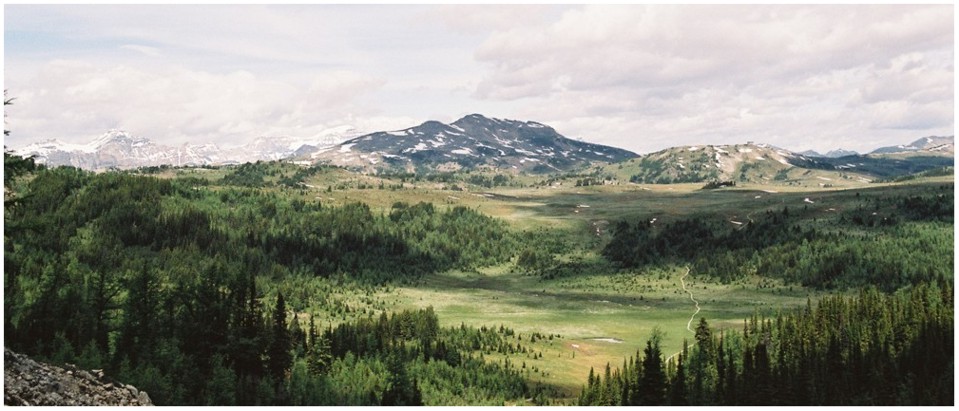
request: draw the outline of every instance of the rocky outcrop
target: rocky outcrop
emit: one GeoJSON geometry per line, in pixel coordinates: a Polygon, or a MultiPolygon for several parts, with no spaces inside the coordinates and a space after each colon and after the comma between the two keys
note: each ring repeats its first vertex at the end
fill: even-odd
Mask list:
{"type": "Polygon", "coordinates": [[[62,368],[38,362],[4,348],[4,405],[36,405],[47,406],[70,405],[101,405],[120,406],[153,405],[147,393],[129,385],[116,382],[104,375],[102,370],[85,371],[69,365],[62,368]]]}

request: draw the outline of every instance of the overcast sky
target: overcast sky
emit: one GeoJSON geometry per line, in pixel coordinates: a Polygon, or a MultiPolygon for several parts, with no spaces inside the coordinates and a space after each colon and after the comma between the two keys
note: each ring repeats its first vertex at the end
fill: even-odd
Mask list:
{"type": "Polygon", "coordinates": [[[954,134],[954,6],[814,6],[810,5],[692,6],[354,6],[320,5],[284,6],[6,5],[4,9],[4,87],[16,105],[5,107],[8,148],[52,137],[80,144],[117,127],[165,144],[214,142],[228,147],[273,134],[309,137],[346,124],[368,132],[406,128],[430,120],[449,122],[471,113],[545,123],[565,136],[645,153],[677,145],[765,142],[792,150],[847,148],[862,152],[927,136],[954,134]]]}

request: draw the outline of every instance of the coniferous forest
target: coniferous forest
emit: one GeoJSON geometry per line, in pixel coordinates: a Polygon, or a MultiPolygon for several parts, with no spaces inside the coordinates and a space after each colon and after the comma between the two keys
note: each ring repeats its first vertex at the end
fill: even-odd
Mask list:
{"type": "Polygon", "coordinates": [[[774,318],[750,318],[745,321],[741,330],[715,332],[703,318],[695,329],[695,337],[672,362],[664,363],[658,339],[654,335],[642,353],[630,358],[614,371],[607,365],[603,374],[592,371],[579,399],[579,405],[903,405],[940,405],[953,403],[954,387],[953,363],[954,337],[953,288],[949,282],[918,285],[889,295],[874,289],[864,290],[854,297],[828,297],[799,311],[781,313],[774,318]]]}
{"type": "Polygon", "coordinates": [[[890,292],[905,286],[951,278],[953,262],[952,233],[949,229],[953,225],[954,200],[951,186],[938,186],[921,195],[862,198],[855,208],[824,217],[811,217],[809,210],[784,208],[749,216],[750,223],[733,229],[724,219],[696,217],[654,226],[646,219],[635,222],[623,220],[616,225],[612,239],[603,251],[604,256],[623,267],[638,267],[665,261],[676,261],[691,265],[697,273],[729,282],[748,274],[747,267],[759,275],[822,289],[874,286],[890,292]],[[881,207],[895,211],[874,212],[881,207]]]}
{"type": "MultiPolygon", "coordinates": [[[[373,288],[412,284],[433,273],[501,265],[525,272],[555,275],[555,253],[569,249],[553,232],[520,230],[469,207],[397,201],[384,212],[362,202],[328,205],[289,194],[298,181],[264,184],[262,163],[239,167],[219,180],[159,177],[127,172],[92,173],[69,167],[47,168],[8,153],[5,157],[4,302],[5,346],[41,359],[99,369],[149,392],[155,404],[246,405],[464,405],[547,402],[556,389],[529,380],[527,366],[486,358],[483,353],[538,355],[511,341],[514,332],[507,327],[442,326],[433,308],[395,311],[344,306],[324,297],[336,288],[354,288],[374,302],[373,288]]],[[[658,331],[635,356],[590,372],[577,401],[578,405],[825,405],[953,404],[952,190],[944,185],[906,196],[878,195],[862,199],[861,206],[825,217],[786,207],[750,216],[750,224],[733,228],[707,216],[693,216],[654,226],[647,218],[616,222],[601,256],[619,270],[678,264],[689,266],[696,275],[730,283],[752,275],[840,293],[809,301],[805,308],[749,317],[738,327],[713,327],[701,317],[693,338],[679,354],[664,352],[658,331]]]]}

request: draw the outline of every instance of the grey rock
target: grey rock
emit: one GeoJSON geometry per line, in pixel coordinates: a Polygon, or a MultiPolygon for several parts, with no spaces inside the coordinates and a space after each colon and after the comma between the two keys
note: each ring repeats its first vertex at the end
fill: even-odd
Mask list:
{"type": "Polygon", "coordinates": [[[92,374],[86,371],[73,369],[69,370],[59,367],[34,361],[23,355],[4,349],[4,405],[34,405],[45,406],[68,405],[153,405],[146,393],[113,381],[101,370],[93,370],[92,374]]]}
{"type": "Polygon", "coordinates": [[[58,382],[53,382],[48,384],[47,385],[47,392],[52,393],[58,393],[62,391],[62,387],[60,383],[58,382]]]}
{"type": "Polygon", "coordinates": [[[143,405],[152,405],[152,401],[148,395],[145,391],[140,391],[138,396],[137,398],[140,404],[143,405]]]}
{"type": "Polygon", "coordinates": [[[83,371],[77,371],[76,375],[81,378],[90,381],[96,381],[96,379],[89,372],[83,371]]]}

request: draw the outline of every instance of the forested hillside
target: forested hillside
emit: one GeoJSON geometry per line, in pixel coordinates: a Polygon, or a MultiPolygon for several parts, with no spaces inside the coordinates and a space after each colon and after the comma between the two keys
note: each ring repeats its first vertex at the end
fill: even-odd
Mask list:
{"type": "Polygon", "coordinates": [[[745,321],[742,331],[715,331],[703,318],[696,329],[694,341],[671,361],[664,363],[658,341],[655,337],[648,342],[643,354],[625,360],[622,367],[612,372],[608,364],[602,376],[592,372],[579,400],[580,405],[938,405],[953,404],[954,301],[952,283],[946,281],[907,288],[891,295],[868,289],[851,298],[838,296],[825,298],[814,308],[811,302],[804,310],[783,313],[771,319],[753,317],[745,321]]]}
{"type": "Polygon", "coordinates": [[[6,156],[9,199],[5,204],[5,345],[56,362],[73,362],[87,368],[106,368],[122,380],[149,391],[157,404],[346,404],[483,402],[519,397],[527,391],[521,379],[511,372],[457,351],[455,333],[438,330],[433,313],[384,317],[372,330],[361,323],[332,326],[332,318],[315,319],[329,330],[304,332],[306,300],[296,299],[288,306],[277,285],[270,284],[271,294],[264,294],[264,281],[293,284],[299,279],[329,278],[345,285],[407,280],[428,272],[502,262],[511,258],[516,241],[504,224],[466,208],[435,209],[433,205],[396,203],[388,215],[375,214],[364,204],[327,207],[262,190],[228,185],[210,188],[194,180],[169,180],[118,173],[95,174],[71,168],[41,169],[19,180],[12,178],[35,168],[29,160],[6,156]],[[458,378],[479,378],[483,381],[466,392],[443,387],[458,378]],[[425,375],[419,383],[411,385],[413,375],[425,375]]]}
{"type": "Polygon", "coordinates": [[[616,225],[613,237],[602,252],[606,257],[624,267],[636,267],[667,262],[690,264],[697,275],[715,277],[727,282],[753,274],[817,288],[840,289],[873,286],[891,292],[904,286],[953,278],[953,225],[954,199],[951,185],[931,185],[913,195],[895,196],[869,194],[850,198],[846,210],[833,210],[825,215],[809,208],[784,207],[750,215],[735,224],[719,216],[704,215],[656,224],[647,219],[633,222],[623,220],[616,225]]]}

